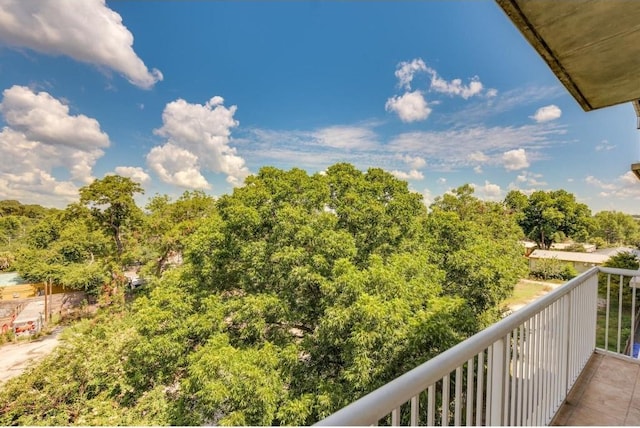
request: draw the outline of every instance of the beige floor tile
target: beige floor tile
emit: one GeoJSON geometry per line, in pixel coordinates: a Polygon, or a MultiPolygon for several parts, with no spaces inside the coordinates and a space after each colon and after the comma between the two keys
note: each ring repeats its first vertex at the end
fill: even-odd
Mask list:
{"type": "Polygon", "coordinates": [[[596,372],[592,377],[591,381],[599,382],[615,386],[616,388],[625,390],[626,394],[632,394],[638,375],[638,366],[635,364],[611,358],[607,358],[602,361],[596,372]]]}
{"type": "Polygon", "coordinates": [[[602,412],[601,409],[595,409],[582,405],[575,409],[571,416],[571,419],[568,421],[567,426],[619,426],[624,424],[624,417],[620,418],[609,415],[602,412]]]}
{"type": "Polygon", "coordinates": [[[592,408],[601,409],[602,411],[613,415],[622,413],[625,414],[629,406],[632,396],[632,390],[619,389],[612,385],[600,382],[590,382],[580,400],[580,402],[592,408]]]}
{"type": "Polygon", "coordinates": [[[640,426],[640,410],[631,408],[630,407],[629,411],[626,416],[625,421],[625,425],[630,426],[640,426]]]}
{"type": "Polygon", "coordinates": [[[594,354],[578,380],[566,402],[558,411],[553,421],[553,425],[591,426],[595,425],[608,426],[640,426],[640,365],[613,357],[594,354]]]}

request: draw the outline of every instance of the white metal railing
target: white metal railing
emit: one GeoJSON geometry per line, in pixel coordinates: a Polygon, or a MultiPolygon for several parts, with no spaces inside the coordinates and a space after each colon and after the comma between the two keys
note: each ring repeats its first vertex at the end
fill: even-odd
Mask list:
{"type": "MultiPolygon", "coordinates": [[[[524,425],[546,425],[551,421],[596,348],[596,328],[598,321],[598,275],[601,271],[607,276],[606,331],[609,327],[611,283],[612,276],[619,276],[619,300],[616,346],[618,354],[625,339],[622,324],[623,301],[622,296],[623,278],[640,276],[640,271],[594,267],[525,307],[374,391],[317,423],[324,426],[367,425],[524,425]]],[[[632,282],[632,313],[630,338],[634,338],[635,316],[635,289],[632,282]]],[[[605,333],[605,350],[609,347],[609,335],[605,333]]]]}

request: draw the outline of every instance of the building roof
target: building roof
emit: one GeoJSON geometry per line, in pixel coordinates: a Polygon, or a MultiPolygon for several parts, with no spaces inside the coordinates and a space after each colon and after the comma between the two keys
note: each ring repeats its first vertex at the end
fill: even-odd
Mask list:
{"type": "Polygon", "coordinates": [[[12,272],[8,272],[10,273],[0,273],[0,286],[8,286],[26,284],[26,281],[21,278],[18,273],[12,272]]]}
{"type": "Polygon", "coordinates": [[[610,258],[610,254],[602,254],[595,252],[590,253],[582,252],[573,252],[561,251],[543,250],[537,249],[532,252],[529,258],[536,259],[556,259],[560,261],[573,262],[580,262],[590,264],[602,264],[610,258]]]}
{"type": "MultiPolygon", "coordinates": [[[[640,56],[640,1],[620,0],[575,0],[569,1],[547,0],[495,0],[524,36],[546,62],[554,73],[585,111],[601,108],[640,99],[640,68],[637,63],[640,56]]],[[[635,105],[640,117],[640,105],[636,101],[635,105]]]]}

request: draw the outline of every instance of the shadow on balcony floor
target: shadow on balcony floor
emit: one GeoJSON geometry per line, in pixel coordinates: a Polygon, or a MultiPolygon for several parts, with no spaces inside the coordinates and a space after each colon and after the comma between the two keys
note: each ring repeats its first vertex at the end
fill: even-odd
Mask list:
{"type": "Polygon", "coordinates": [[[610,356],[594,353],[576,382],[564,405],[560,408],[551,425],[571,426],[640,426],[640,363],[610,356]]]}

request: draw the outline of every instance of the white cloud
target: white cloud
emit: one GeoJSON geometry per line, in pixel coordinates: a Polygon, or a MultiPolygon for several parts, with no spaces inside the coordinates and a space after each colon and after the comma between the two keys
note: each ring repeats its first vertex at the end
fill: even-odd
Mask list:
{"type": "Polygon", "coordinates": [[[203,176],[201,170],[227,174],[227,181],[233,185],[238,185],[250,174],[243,158],[237,155],[236,149],[229,145],[231,129],[239,124],[233,117],[237,106],[223,107],[223,97],[215,96],[204,104],[191,104],[181,99],[168,103],[163,111],[163,126],[153,132],[167,138],[166,145],[152,149],[147,156],[147,161],[151,169],[157,173],[162,181],[182,187],[193,188],[210,188],[209,184],[203,176]]]}
{"type": "Polygon", "coordinates": [[[485,184],[481,186],[476,184],[472,184],[475,190],[475,192],[481,199],[490,200],[500,200],[502,197],[502,190],[500,186],[496,184],[491,183],[485,179],[485,184]]]}
{"type": "Polygon", "coordinates": [[[506,151],[519,148],[527,149],[526,155],[527,161],[535,161],[541,157],[541,150],[550,145],[559,145],[565,142],[558,138],[566,133],[566,129],[562,126],[546,124],[544,125],[528,125],[517,127],[497,127],[472,126],[450,129],[443,131],[422,131],[402,133],[398,135],[385,145],[385,149],[403,153],[409,152],[427,159],[430,168],[434,169],[447,170],[463,167],[472,167],[477,165],[477,161],[470,160],[470,153],[480,152],[489,157],[484,164],[491,165],[503,165],[502,155],[506,151]]]}
{"type": "Polygon", "coordinates": [[[155,171],[162,181],[182,187],[196,189],[208,189],[212,187],[201,174],[197,156],[189,151],[169,143],[162,146],[155,147],[147,154],[147,161],[151,169],[155,171]]]}
{"type": "Polygon", "coordinates": [[[319,145],[335,148],[346,149],[355,149],[360,150],[365,149],[369,149],[375,146],[377,142],[377,135],[370,129],[365,127],[351,126],[331,126],[311,132],[310,136],[315,139],[319,145]]]}
{"type": "Polygon", "coordinates": [[[411,168],[416,169],[424,167],[426,165],[426,161],[424,158],[417,156],[413,157],[409,155],[396,155],[396,158],[401,160],[405,163],[409,165],[411,168]]]}
{"type": "MultiPolygon", "coordinates": [[[[453,79],[452,81],[448,81],[438,76],[434,69],[432,70],[431,87],[432,90],[449,95],[456,95],[466,99],[481,93],[484,88],[477,75],[473,77],[468,85],[462,84],[462,79],[453,79]]],[[[493,97],[497,94],[496,90],[495,89],[491,92],[493,97]]]]}
{"type": "Polygon", "coordinates": [[[503,164],[504,168],[510,171],[526,168],[530,165],[527,156],[525,149],[515,149],[505,152],[502,156],[503,164]]]}
{"type": "Polygon", "coordinates": [[[470,126],[470,124],[481,123],[488,117],[499,115],[504,112],[545,101],[565,95],[557,86],[528,86],[530,87],[518,88],[505,92],[498,95],[497,93],[491,97],[488,95],[493,94],[492,90],[487,90],[485,98],[482,102],[477,102],[464,104],[462,108],[456,111],[451,113],[444,119],[445,123],[449,123],[455,126],[470,126]]]}
{"type": "Polygon", "coordinates": [[[497,89],[493,88],[490,88],[486,91],[486,96],[489,98],[497,97],[498,93],[497,89]]]}
{"type": "MultiPolygon", "coordinates": [[[[585,178],[585,182],[590,185],[606,190],[615,190],[618,186],[613,183],[606,183],[598,179],[593,176],[588,176],[585,178]]],[[[622,176],[620,178],[622,182],[628,181],[628,177],[622,176]]],[[[637,177],[636,179],[632,172],[631,175],[633,179],[637,182],[637,177]]],[[[633,183],[636,184],[638,183],[633,183]]]]}
{"type": "Polygon", "coordinates": [[[443,185],[441,184],[445,184],[447,180],[445,179],[447,178],[441,177],[437,179],[437,183],[443,185]]]}
{"type": "Polygon", "coordinates": [[[137,56],[132,47],[134,39],[130,31],[123,25],[121,16],[107,7],[104,0],[58,0],[54,2],[44,1],[0,0],[0,42],[9,46],[24,47],[50,55],[66,55],[79,61],[109,68],[125,76],[131,83],[142,88],[149,88],[162,79],[162,73],[155,69],[149,71],[142,60],[137,56]]]}
{"type": "Polygon", "coordinates": [[[143,184],[150,182],[150,176],[140,167],[130,167],[120,166],[115,168],[115,173],[121,176],[130,178],[136,182],[143,184]]]}
{"type": "Polygon", "coordinates": [[[598,144],[595,148],[596,151],[609,151],[615,148],[616,146],[612,144],[609,143],[608,140],[602,140],[600,144],[598,144]]]}
{"type": "Polygon", "coordinates": [[[413,122],[427,119],[432,110],[428,105],[425,99],[420,91],[416,91],[412,92],[407,92],[401,96],[395,96],[388,99],[385,105],[385,111],[393,111],[397,113],[400,119],[404,122],[413,122]]]}
{"type": "Polygon", "coordinates": [[[422,59],[417,58],[409,62],[404,61],[398,64],[396,70],[395,75],[398,79],[398,83],[399,87],[409,90],[411,89],[411,83],[416,73],[421,72],[426,72],[428,69],[426,65],[422,59]]]}
{"type": "Polygon", "coordinates": [[[28,88],[20,86],[14,86],[3,91],[3,98],[0,104],[0,111],[7,126],[0,131],[0,153],[2,153],[2,170],[0,174],[0,199],[17,198],[23,202],[56,205],[72,201],[77,195],[77,186],[90,183],[94,178],[92,174],[95,163],[104,153],[102,149],[108,147],[110,143],[108,135],[101,130],[99,124],[95,119],[82,115],[69,115],[69,107],[46,92],[35,93],[28,88]],[[60,170],[67,170],[69,174],[63,178],[60,174],[60,170]]]}
{"type": "Polygon", "coordinates": [[[27,87],[15,85],[3,91],[3,99],[0,105],[0,110],[8,126],[15,130],[24,134],[26,138],[35,141],[42,141],[52,145],[61,145],[80,149],[88,146],[98,148],[108,147],[109,143],[108,135],[100,130],[100,125],[96,120],[83,115],[69,116],[69,107],[45,92],[35,93],[27,87]]]}
{"type": "Polygon", "coordinates": [[[422,192],[423,200],[424,204],[428,207],[434,200],[434,198],[431,191],[427,188],[425,188],[422,192]]]}
{"type": "Polygon", "coordinates": [[[640,187],[638,179],[632,171],[627,171],[627,172],[613,180],[609,181],[605,181],[592,176],[585,177],[585,182],[592,186],[603,190],[599,195],[607,198],[615,204],[610,209],[615,209],[619,210],[619,207],[616,207],[615,202],[616,199],[623,201],[640,201],[640,187]]]}
{"type": "Polygon", "coordinates": [[[424,176],[420,171],[413,169],[407,173],[402,171],[396,170],[391,171],[390,173],[400,180],[420,180],[424,178],[424,176]]]}
{"type": "Polygon", "coordinates": [[[478,165],[473,168],[473,169],[476,174],[482,174],[483,172],[482,166],[478,165]]]}
{"type": "Polygon", "coordinates": [[[475,162],[486,163],[489,159],[489,157],[480,151],[476,151],[471,153],[470,153],[468,157],[470,161],[475,162]]]}
{"type": "Polygon", "coordinates": [[[533,173],[528,171],[524,171],[516,177],[516,181],[527,185],[530,187],[535,187],[539,188],[547,185],[547,182],[539,180],[543,177],[542,174],[533,173]]]}
{"type": "Polygon", "coordinates": [[[549,105],[544,107],[539,108],[533,116],[529,117],[533,119],[538,123],[540,123],[554,120],[560,118],[562,113],[560,108],[555,105],[549,105]]]}

